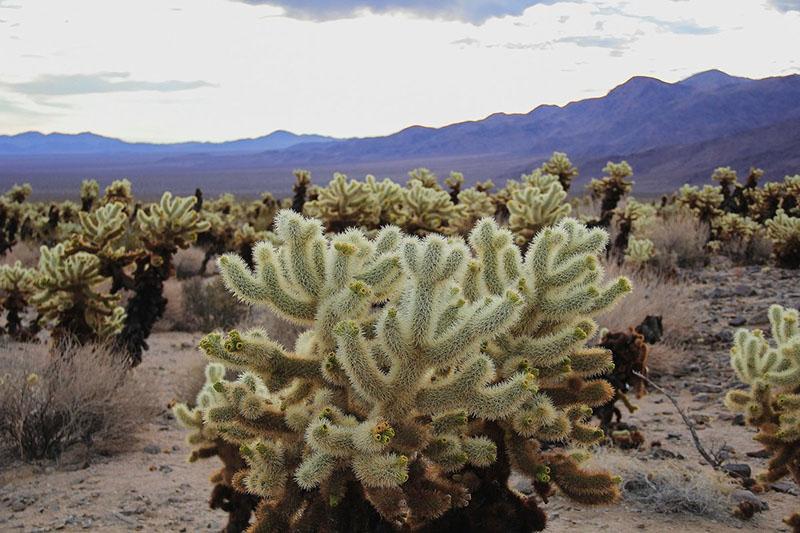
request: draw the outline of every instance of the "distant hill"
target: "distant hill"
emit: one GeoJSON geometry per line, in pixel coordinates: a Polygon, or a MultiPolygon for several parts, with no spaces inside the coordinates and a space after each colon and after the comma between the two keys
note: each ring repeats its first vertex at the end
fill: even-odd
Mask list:
{"type": "Polygon", "coordinates": [[[299,135],[289,132],[280,130],[261,137],[216,143],[208,142],[192,142],[165,144],[143,143],[129,143],[124,141],[87,132],[74,134],[28,132],[16,135],[0,135],[0,155],[73,155],[96,154],[104,155],[121,154],[181,154],[204,153],[218,154],[227,153],[253,153],[271,150],[280,150],[300,144],[312,142],[326,142],[334,139],[318,135],[299,135]]]}
{"type": "Polygon", "coordinates": [[[279,131],[263,138],[215,144],[189,143],[168,145],[134,144],[89,134],[53,137],[36,134],[0,138],[0,186],[26,179],[38,190],[52,194],[75,194],[79,179],[130,177],[140,193],[156,192],[168,187],[180,193],[192,192],[197,185],[212,194],[226,190],[249,195],[265,190],[287,195],[292,184],[291,169],[311,169],[317,183],[326,182],[334,170],[360,176],[367,173],[398,178],[414,167],[425,166],[443,175],[451,170],[462,170],[469,181],[514,177],[537,166],[554,151],[566,151],[581,170],[579,185],[598,175],[607,160],[628,159],[634,167],[637,191],[652,193],[672,191],[686,181],[705,182],[714,167],[729,164],[744,173],[751,164],[765,169],[770,179],[781,179],[785,173],[800,173],[800,75],[751,80],[712,69],[673,84],[649,77],[634,77],[602,97],[576,101],[564,106],[542,105],[525,114],[494,114],[484,119],[435,128],[412,126],[389,136],[338,140],[317,136],[299,136],[279,131]]]}

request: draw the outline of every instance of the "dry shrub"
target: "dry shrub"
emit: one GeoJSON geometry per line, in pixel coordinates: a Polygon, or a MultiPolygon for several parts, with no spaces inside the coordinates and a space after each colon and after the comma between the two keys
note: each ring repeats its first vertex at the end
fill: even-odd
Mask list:
{"type": "Polygon", "coordinates": [[[65,347],[64,357],[52,357],[44,345],[16,344],[5,349],[0,357],[0,374],[3,382],[0,388],[0,444],[23,460],[55,459],[72,445],[83,444],[89,449],[102,453],[110,453],[127,449],[134,441],[132,435],[158,413],[158,407],[144,380],[128,368],[125,359],[103,346],[65,347]]]}
{"type": "Polygon", "coordinates": [[[619,266],[612,261],[603,266],[609,277],[626,276],[632,281],[633,290],[611,309],[598,317],[598,323],[613,332],[627,331],[629,327],[636,327],[647,315],[662,316],[664,332],[662,342],[678,346],[690,341],[694,337],[693,333],[694,327],[704,318],[702,307],[693,295],[691,289],[684,284],[672,283],[662,276],[645,271],[628,269],[625,265],[619,266]]]}
{"type": "Polygon", "coordinates": [[[243,320],[248,311],[248,306],[242,303],[226,289],[220,277],[217,276],[209,280],[196,277],[182,283],[182,319],[178,327],[185,331],[198,331],[207,332],[217,329],[230,329],[243,320]]]}
{"type": "Polygon", "coordinates": [[[648,356],[648,370],[657,374],[673,374],[686,371],[687,362],[692,358],[692,354],[684,346],[672,343],[660,342],[650,346],[648,356]]]}
{"type": "Polygon", "coordinates": [[[772,243],[763,233],[757,233],[748,239],[740,237],[726,240],[719,243],[719,252],[728,257],[736,264],[741,265],[762,265],[766,264],[770,261],[773,248],[772,243]]]}
{"type": "Polygon", "coordinates": [[[199,248],[194,246],[192,247],[178,250],[173,259],[173,263],[175,267],[176,276],[179,280],[188,279],[197,276],[200,270],[204,256],[204,252],[199,248]]]}
{"type": "Polygon", "coordinates": [[[20,261],[24,267],[31,268],[37,267],[39,259],[39,248],[37,244],[27,241],[18,242],[5,256],[0,256],[0,264],[9,264],[13,265],[16,261],[20,261]]]}
{"type": "Polygon", "coordinates": [[[651,262],[656,270],[667,273],[674,271],[676,267],[687,268],[703,267],[708,261],[707,244],[710,232],[708,224],[701,222],[691,214],[680,211],[653,222],[646,227],[643,237],[650,239],[654,243],[655,255],[651,262]]]}
{"type": "Polygon", "coordinates": [[[593,460],[619,475],[623,478],[622,489],[623,499],[646,511],[667,514],[688,514],[724,522],[735,522],[731,512],[731,495],[735,488],[730,478],[709,468],[699,468],[677,460],[654,461],[645,462],[635,458],[610,451],[596,455],[593,460]]]}

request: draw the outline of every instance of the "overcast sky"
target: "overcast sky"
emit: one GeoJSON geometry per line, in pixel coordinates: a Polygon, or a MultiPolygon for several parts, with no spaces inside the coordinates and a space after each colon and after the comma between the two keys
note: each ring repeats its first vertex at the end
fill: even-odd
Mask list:
{"type": "Polygon", "coordinates": [[[699,71],[717,67],[737,76],[760,77],[800,73],[800,0],[639,0],[635,1],[397,0],[0,0],[0,134],[31,130],[71,132],[91,131],[135,141],[223,140],[262,135],[276,129],[341,136],[366,136],[390,133],[413,124],[439,126],[463,120],[478,119],[494,112],[526,112],[542,102],[559,104],[604,94],[633,75],[649,75],[673,82],[699,71]]]}

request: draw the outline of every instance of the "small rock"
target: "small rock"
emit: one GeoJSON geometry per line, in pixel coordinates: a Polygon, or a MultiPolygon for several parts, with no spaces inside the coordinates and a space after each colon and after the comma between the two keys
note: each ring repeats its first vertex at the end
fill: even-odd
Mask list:
{"type": "Polygon", "coordinates": [[[173,471],[173,470],[170,466],[166,465],[162,465],[159,467],[159,471],[163,473],[167,474],[173,471]]]}
{"type": "Polygon", "coordinates": [[[151,454],[156,455],[154,454],[159,454],[161,451],[160,447],[154,444],[150,444],[146,446],[143,448],[144,453],[151,454]]]}
{"type": "Polygon", "coordinates": [[[779,481],[771,484],[771,488],[777,492],[779,492],[797,496],[800,495],[800,490],[797,485],[791,482],[787,481],[779,481]]]}
{"type": "Polygon", "coordinates": [[[753,296],[757,294],[757,293],[753,287],[749,285],[738,285],[733,288],[733,293],[737,296],[743,296],[741,297],[749,296],[753,296]]]}
{"type": "Polygon", "coordinates": [[[725,297],[726,293],[724,290],[718,287],[716,287],[707,293],[707,297],[712,299],[716,299],[720,298],[725,297]]]}
{"type": "Polygon", "coordinates": [[[762,500],[750,491],[742,489],[734,491],[731,495],[731,499],[736,503],[748,502],[752,504],[758,508],[762,511],[768,510],[769,507],[766,501],[762,500]]]}
{"type": "Polygon", "coordinates": [[[734,477],[742,479],[747,479],[751,477],[751,469],[749,465],[742,463],[738,464],[734,463],[735,464],[726,464],[722,466],[722,470],[734,477]]]}
{"type": "Polygon", "coordinates": [[[747,323],[747,319],[743,317],[739,316],[737,316],[728,322],[729,326],[736,327],[742,326],[746,324],[747,323]]]}
{"type": "Polygon", "coordinates": [[[732,425],[741,426],[745,426],[745,418],[744,414],[739,413],[734,416],[732,420],[732,425]]]}

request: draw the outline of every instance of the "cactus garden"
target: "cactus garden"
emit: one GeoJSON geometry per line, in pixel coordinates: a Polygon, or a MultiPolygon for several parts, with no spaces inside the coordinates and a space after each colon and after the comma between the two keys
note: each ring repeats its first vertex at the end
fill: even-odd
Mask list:
{"type": "Polygon", "coordinates": [[[790,531],[800,528],[798,480],[800,366],[797,277],[800,175],[756,184],[757,169],[743,185],[730,168],[718,168],[703,187],[689,186],[659,198],[635,198],[635,172],[627,162],[610,163],[582,192],[575,189],[579,170],[560,152],[540,166],[501,185],[486,181],[469,186],[455,171],[443,181],[424,167],[409,172],[406,180],[334,176],[326,184],[305,170],[294,173],[294,196],[247,198],[164,194],[156,201],[139,201],[130,181],[84,182],[74,200],[35,201],[24,183],[3,194],[5,244],[0,275],[3,360],[0,428],[5,440],[2,500],[7,527],[78,528],[252,531],[559,531],[587,522],[598,528],[616,521],[634,529],[758,527],[790,531]],[[92,426],[77,425],[83,404],[105,393],[108,410],[139,414],[113,418],[124,430],[97,412],[92,426]],[[49,499],[90,498],[79,513],[49,499]],[[65,382],[85,394],[56,393],[65,382]],[[87,365],[104,378],[86,380],[87,365]],[[130,432],[121,445],[117,431],[130,432]]]}

